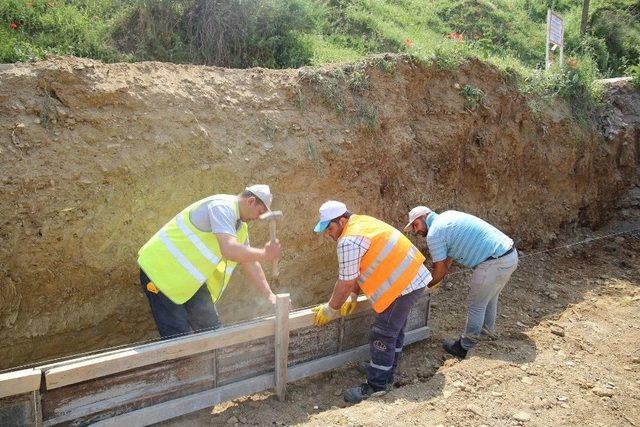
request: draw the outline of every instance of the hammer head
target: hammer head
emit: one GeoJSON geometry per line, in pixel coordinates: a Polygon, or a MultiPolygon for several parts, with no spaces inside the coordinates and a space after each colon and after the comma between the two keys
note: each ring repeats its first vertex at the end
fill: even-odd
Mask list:
{"type": "Polygon", "coordinates": [[[258,217],[262,220],[268,220],[275,221],[282,217],[283,215],[282,211],[270,211],[262,214],[258,217]]]}

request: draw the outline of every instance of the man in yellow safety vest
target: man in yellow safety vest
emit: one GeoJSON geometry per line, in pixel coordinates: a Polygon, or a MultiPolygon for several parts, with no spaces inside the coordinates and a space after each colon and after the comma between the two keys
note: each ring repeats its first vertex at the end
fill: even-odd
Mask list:
{"type": "Polygon", "coordinates": [[[138,252],[138,264],[141,270],[140,279],[160,335],[164,339],[203,330],[220,328],[221,324],[214,304],[218,301],[229,281],[235,267],[239,262],[247,276],[259,292],[275,305],[275,295],[271,290],[260,263],[273,260],[280,255],[281,247],[279,241],[269,242],[262,248],[250,247],[247,222],[258,219],[260,215],[270,209],[272,196],[268,185],[251,185],[238,195],[214,195],[198,201],[185,208],[160,229],[138,252]]]}
{"type": "Polygon", "coordinates": [[[345,390],[344,397],[346,402],[357,403],[374,395],[386,392],[393,382],[393,377],[404,342],[404,330],[410,309],[431,279],[431,275],[423,264],[425,258],[420,252],[401,232],[384,222],[369,216],[351,214],[344,203],[329,200],[320,207],[320,219],[313,231],[330,236],[336,242],[339,268],[338,278],[329,302],[313,308],[316,313],[315,324],[321,326],[336,318],[352,313],[356,306],[357,294],[361,291],[369,298],[376,314],[370,337],[370,352],[371,360],[367,368],[367,381],[360,386],[345,390]]]}

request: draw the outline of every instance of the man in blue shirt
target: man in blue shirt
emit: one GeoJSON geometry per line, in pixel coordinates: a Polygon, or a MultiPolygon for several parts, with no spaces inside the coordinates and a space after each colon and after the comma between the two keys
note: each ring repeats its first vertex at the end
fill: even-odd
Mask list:
{"type": "Polygon", "coordinates": [[[426,288],[432,290],[439,286],[454,261],[473,269],[468,299],[467,320],[464,332],[458,340],[446,340],[442,346],[449,353],[457,357],[464,358],[481,333],[494,335],[498,296],[518,264],[518,255],[512,240],[499,230],[481,219],[469,214],[452,210],[437,214],[424,206],[417,206],[409,212],[409,221],[404,230],[411,231],[426,238],[427,244],[433,263],[432,279],[426,288]]]}

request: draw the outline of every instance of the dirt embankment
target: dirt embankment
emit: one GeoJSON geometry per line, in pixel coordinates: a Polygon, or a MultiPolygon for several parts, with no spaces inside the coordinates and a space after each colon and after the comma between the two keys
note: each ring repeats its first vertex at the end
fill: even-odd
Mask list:
{"type": "MultiPolygon", "coordinates": [[[[454,72],[417,64],[404,57],[380,57],[359,65],[299,70],[236,70],[155,63],[111,64],[69,58],[0,67],[0,245],[0,367],[155,337],[155,329],[144,298],[139,289],[135,259],[138,248],[163,224],[186,205],[212,193],[236,193],[249,183],[268,182],[276,195],[275,206],[286,213],[278,232],[285,247],[279,290],[291,292],[296,307],[326,298],[336,273],[334,247],[312,233],[318,205],[330,198],[343,200],[356,212],[374,215],[400,227],[409,208],[422,202],[437,210],[453,208],[480,215],[513,236],[521,247],[541,245],[554,240],[560,231],[579,225],[602,224],[634,175],[638,159],[638,93],[618,82],[599,131],[589,131],[574,122],[567,105],[559,102],[546,109],[532,111],[530,103],[494,69],[479,62],[469,62],[454,72]],[[485,93],[477,98],[465,85],[485,93]]],[[[266,308],[240,274],[236,277],[219,306],[224,321],[231,322],[263,313],[266,308]]],[[[261,245],[267,237],[264,224],[251,224],[252,243],[261,245]]]]}

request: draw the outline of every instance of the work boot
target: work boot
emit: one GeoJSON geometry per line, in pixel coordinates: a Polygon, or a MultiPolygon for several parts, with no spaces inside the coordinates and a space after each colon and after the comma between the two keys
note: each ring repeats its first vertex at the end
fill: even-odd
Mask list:
{"type": "Polygon", "coordinates": [[[452,355],[461,359],[465,358],[467,354],[467,350],[462,347],[459,339],[455,341],[451,340],[445,340],[443,343],[443,347],[446,352],[452,355]]]}
{"type": "Polygon", "coordinates": [[[368,383],[364,383],[359,386],[351,388],[346,390],[343,395],[344,400],[349,403],[358,403],[371,397],[382,396],[388,392],[387,388],[378,391],[374,391],[372,387],[368,383]]]}
{"type": "MultiPolygon", "coordinates": [[[[358,361],[354,366],[357,371],[361,374],[365,376],[367,376],[368,372],[367,372],[369,365],[370,367],[370,362],[362,361],[358,361]]],[[[389,380],[388,378],[389,384],[392,384],[397,387],[396,383],[395,385],[394,375],[395,374],[391,374],[389,380]]]]}

